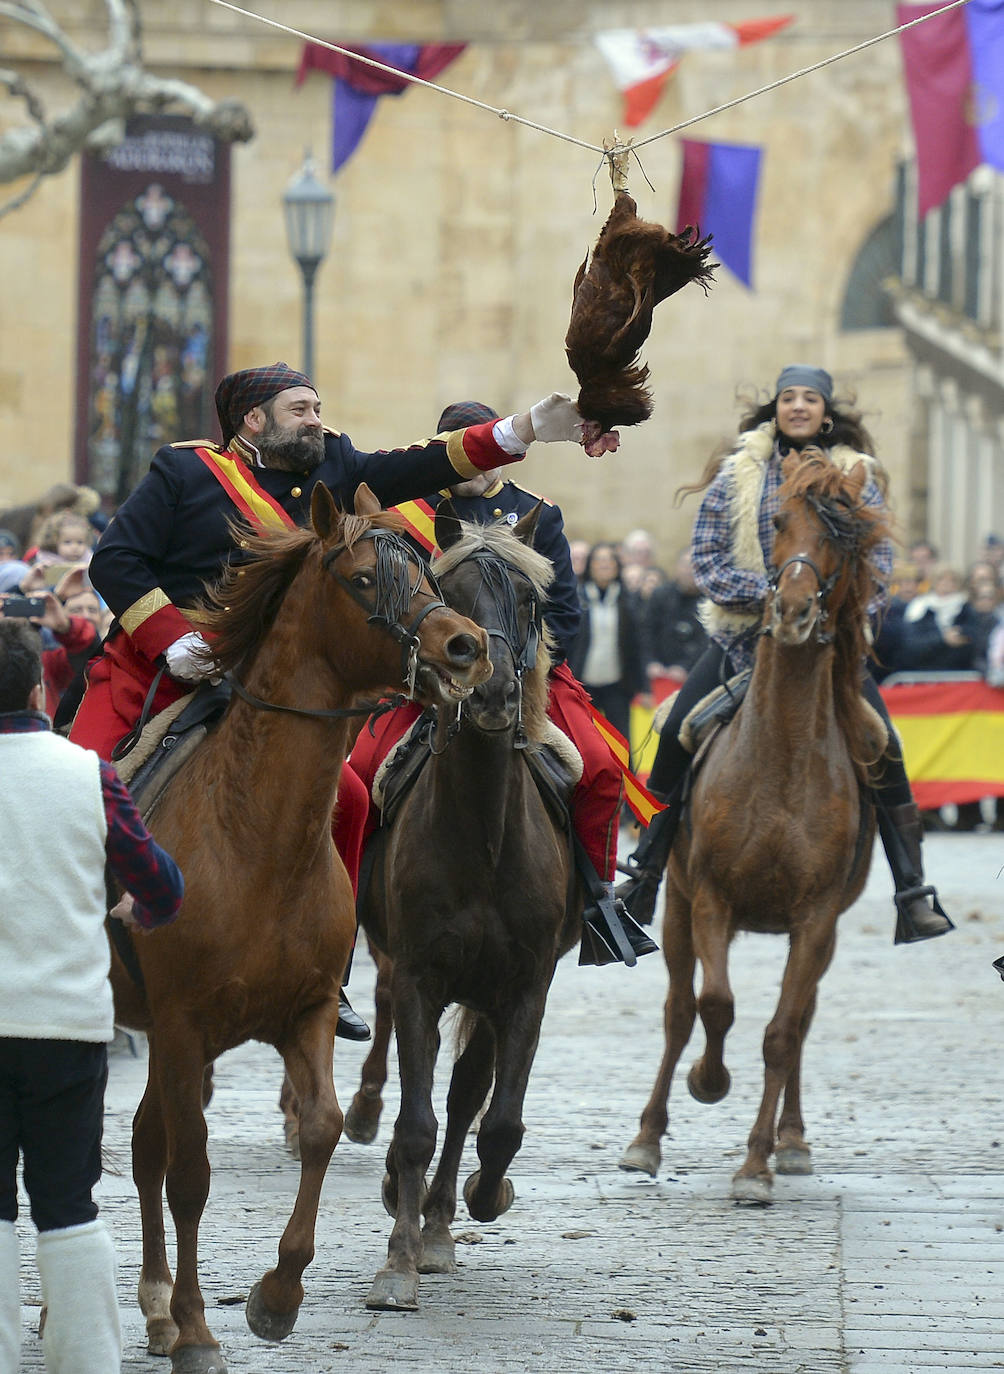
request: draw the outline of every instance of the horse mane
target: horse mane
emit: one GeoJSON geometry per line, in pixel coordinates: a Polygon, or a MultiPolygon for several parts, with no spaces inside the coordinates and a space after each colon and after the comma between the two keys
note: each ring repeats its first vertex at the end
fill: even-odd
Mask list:
{"type": "MultiPolygon", "coordinates": [[[[506,522],[501,520],[487,525],[461,520],[461,536],[450,548],[438,555],[432,562],[432,572],[438,578],[449,572],[470,556],[483,551],[494,555],[527,578],[541,603],[546,599],[546,593],[554,578],[554,570],[551,561],[514,535],[506,522]]],[[[548,675],[551,667],[554,642],[544,622],[535,667],[524,680],[523,707],[523,723],[531,740],[540,740],[544,734],[548,696],[548,675]]]]}
{"type": "MultiPolygon", "coordinates": [[[[250,664],[274,622],[284,596],[312,550],[320,547],[320,539],[312,527],[255,531],[238,522],[229,522],[232,534],[244,557],[237,563],[229,563],[219,582],[206,588],[206,595],[194,611],[199,627],[213,643],[213,659],[223,673],[250,664]]],[[[403,524],[396,514],[382,512],[372,517],[347,514],[341,519],[340,538],[350,548],[367,529],[376,527],[399,531],[403,524]]]]}
{"type": "Polygon", "coordinates": [[[889,518],[881,506],[869,506],[849,492],[850,470],[843,470],[826,458],[807,455],[782,485],[778,498],[782,503],[790,499],[809,503],[823,526],[825,538],[844,556],[843,573],[837,589],[843,584],[844,594],[831,627],[834,634],[835,661],[833,678],[835,714],[847,738],[852,757],[861,767],[876,762],[874,731],[862,702],[860,679],[862,661],[872,653],[868,631],[868,608],[880,587],[870,556],[875,548],[890,532],[889,518]]]}

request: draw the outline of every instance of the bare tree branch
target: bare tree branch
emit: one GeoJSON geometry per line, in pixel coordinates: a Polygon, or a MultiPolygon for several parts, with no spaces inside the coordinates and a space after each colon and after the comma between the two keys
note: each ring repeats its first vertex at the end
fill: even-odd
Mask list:
{"type": "Polygon", "coordinates": [[[105,0],[108,25],[108,46],[94,53],[84,53],[61,30],[41,0],[0,0],[0,18],[25,25],[50,40],[59,52],[63,71],[81,91],[74,106],[48,121],[39,98],[16,72],[0,69],[0,84],[23,101],[34,126],[9,128],[0,135],[0,185],[31,175],[31,185],[0,207],[0,217],[24,204],[44,177],[61,172],[78,152],[95,145],[105,146],[124,137],[124,120],[134,114],[177,109],[190,114],[195,122],[225,141],[249,141],[255,132],[247,107],[235,100],[214,101],[196,87],[179,80],[154,76],[142,67],[140,14],[135,0],[105,0]]]}

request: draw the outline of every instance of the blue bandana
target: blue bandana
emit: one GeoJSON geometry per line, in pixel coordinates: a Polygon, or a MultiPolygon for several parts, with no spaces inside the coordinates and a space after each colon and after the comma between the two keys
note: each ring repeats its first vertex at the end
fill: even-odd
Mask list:
{"type": "Polygon", "coordinates": [[[784,366],[776,382],[775,396],[789,386],[804,386],[815,390],[828,402],[832,400],[833,392],[833,379],[824,369],[805,364],[793,364],[784,366]]]}

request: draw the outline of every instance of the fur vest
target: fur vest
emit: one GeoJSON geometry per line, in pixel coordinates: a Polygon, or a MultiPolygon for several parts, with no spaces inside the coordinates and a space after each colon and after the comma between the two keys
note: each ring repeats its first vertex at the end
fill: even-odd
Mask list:
{"type": "MultiPolygon", "coordinates": [[[[775,450],[776,427],[773,421],[768,421],[742,434],[736,447],[724,460],[716,480],[724,478],[729,484],[731,491],[730,527],[731,531],[730,562],[735,568],[768,576],[759,534],[760,515],[767,465],[775,450]]],[[[699,611],[701,622],[711,636],[730,639],[760,622],[760,610],[745,611],[718,605],[705,597],[699,611]]],[[[837,445],[824,451],[827,457],[846,472],[860,462],[864,462],[869,479],[874,476],[874,459],[845,445],[837,445]]]]}

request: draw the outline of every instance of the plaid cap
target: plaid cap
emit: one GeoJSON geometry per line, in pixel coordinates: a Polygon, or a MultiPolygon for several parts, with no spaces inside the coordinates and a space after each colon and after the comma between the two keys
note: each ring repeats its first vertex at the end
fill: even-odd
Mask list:
{"type": "Polygon", "coordinates": [[[485,404],[474,401],[465,401],[451,404],[444,409],[438,421],[437,433],[449,432],[500,418],[497,412],[485,404]]]}
{"type": "Polygon", "coordinates": [[[270,366],[239,371],[224,377],[215,391],[215,402],[225,446],[239,429],[245,415],[253,408],[263,404],[285,390],[301,385],[317,392],[307,375],[289,368],[286,363],[280,361],[270,366]]]}

